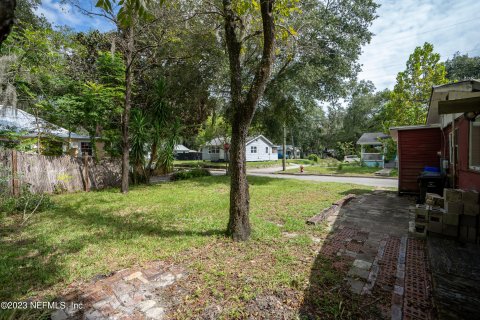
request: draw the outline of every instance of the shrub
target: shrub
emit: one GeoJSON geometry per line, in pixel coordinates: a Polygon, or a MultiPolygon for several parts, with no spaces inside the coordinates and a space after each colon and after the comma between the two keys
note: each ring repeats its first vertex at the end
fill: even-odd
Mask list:
{"type": "Polygon", "coordinates": [[[319,158],[318,155],[314,154],[310,154],[308,157],[308,160],[315,161],[313,162],[318,162],[319,158]]]}
{"type": "Polygon", "coordinates": [[[171,180],[176,181],[181,180],[185,180],[200,177],[207,176],[211,176],[211,173],[206,169],[198,168],[186,171],[181,171],[177,172],[172,175],[171,180]]]}
{"type": "Polygon", "coordinates": [[[343,169],[343,164],[341,163],[339,163],[337,167],[337,170],[340,171],[343,169]]]}
{"type": "Polygon", "coordinates": [[[14,198],[11,194],[4,193],[0,195],[0,211],[6,215],[18,213],[30,214],[37,213],[44,211],[52,207],[53,203],[49,195],[45,194],[34,194],[30,192],[27,188],[24,188],[20,196],[14,198]]]}

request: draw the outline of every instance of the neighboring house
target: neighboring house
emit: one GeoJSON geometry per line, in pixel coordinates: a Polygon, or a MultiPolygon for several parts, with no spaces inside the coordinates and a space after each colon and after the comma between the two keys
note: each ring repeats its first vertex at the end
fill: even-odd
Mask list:
{"type": "MultiPolygon", "coordinates": [[[[286,158],[289,159],[295,158],[298,159],[301,157],[301,152],[299,148],[295,147],[295,148],[291,145],[286,145],[286,158]]],[[[283,146],[281,145],[277,145],[276,147],[278,151],[278,159],[283,159],[283,146]]]]}
{"type": "Polygon", "coordinates": [[[180,160],[200,160],[201,156],[201,153],[197,151],[189,149],[183,145],[179,144],[181,145],[175,145],[174,149],[174,153],[175,159],[180,160]]]}
{"type": "Polygon", "coordinates": [[[425,167],[436,167],[447,176],[449,187],[480,191],[480,81],[475,79],[433,87],[430,100],[427,120],[425,125],[390,128],[393,137],[398,143],[399,175],[399,192],[419,192],[417,179],[425,167]]]}
{"type": "MultiPolygon", "coordinates": [[[[277,160],[278,158],[276,147],[266,138],[262,135],[260,135],[255,137],[247,138],[246,149],[246,161],[250,162],[255,161],[262,161],[277,160]]],[[[228,161],[228,153],[225,149],[229,144],[230,139],[224,139],[216,138],[205,144],[205,145],[202,149],[202,160],[221,161],[228,161]]]]}
{"type": "Polygon", "coordinates": [[[384,158],[385,150],[385,146],[382,140],[389,138],[390,136],[380,132],[375,132],[371,133],[365,133],[361,136],[357,142],[357,144],[361,146],[361,155],[360,159],[366,166],[371,167],[379,167],[384,168],[385,164],[384,158]]]}
{"type": "MultiPolygon", "coordinates": [[[[7,140],[6,135],[2,136],[2,131],[12,131],[20,134],[19,139],[28,139],[37,138],[40,132],[40,137],[45,136],[55,137],[62,141],[62,148],[63,152],[79,155],[86,153],[92,156],[92,148],[89,136],[76,134],[56,125],[50,123],[40,118],[38,118],[20,109],[9,106],[4,106],[0,105],[0,140],[7,140]]],[[[32,148],[36,148],[35,144],[32,148]]]]}

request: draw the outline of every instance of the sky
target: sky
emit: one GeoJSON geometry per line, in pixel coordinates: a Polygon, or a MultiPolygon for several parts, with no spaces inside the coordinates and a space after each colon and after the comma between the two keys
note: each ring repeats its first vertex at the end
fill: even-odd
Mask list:
{"type": "MultiPolygon", "coordinates": [[[[360,61],[363,70],[359,75],[359,79],[371,80],[379,91],[385,88],[393,88],[397,73],[405,69],[406,61],[415,48],[427,41],[434,45],[434,50],[440,54],[442,61],[451,58],[455,52],[466,53],[471,56],[480,55],[480,0],[376,0],[382,6],[377,10],[378,18],[372,23],[371,30],[374,34],[371,43],[364,46],[360,61]]],[[[111,30],[114,26],[101,17],[91,18],[83,15],[73,6],[69,4],[61,6],[58,0],[42,0],[42,4],[37,10],[37,14],[44,15],[53,25],[67,25],[78,31],[87,31],[91,29],[97,29],[104,31],[111,30]]],[[[94,10],[93,0],[78,0],[83,7],[94,10]]]]}
{"type": "Polygon", "coordinates": [[[422,46],[426,41],[434,44],[434,51],[440,54],[443,61],[452,57],[455,52],[466,53],[470,56],[480,55],[480,0],[379,0],[381,7],[377,10],[378,18],[372,23],[371,31],[375,34],[369,45],[364,46],[360,61],[363,66],[359,78],[373,81],[378,91],[387,88],[393,89],[397,73],[404,70],[409,56],[417,46],[422,46]]]}

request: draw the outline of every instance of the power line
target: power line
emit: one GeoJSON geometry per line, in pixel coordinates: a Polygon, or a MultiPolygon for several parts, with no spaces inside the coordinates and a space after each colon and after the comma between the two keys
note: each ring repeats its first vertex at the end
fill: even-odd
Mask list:
{"type": "Polygon", "coordinates": [[[375,46],[383,45],[401,40],[417,37],[417,36],[430,33],[432,32],[436,32],[440,30],[450,29],[462,24],[468,23],[473,21],[480,22],[480,17],[476,17],[476,18],[471,19],[460,22],[454,24],[448,25],[434,29],[418,33],[409,36],[401,37],[386,41],[384,41],[380,44],[375,46]]]}

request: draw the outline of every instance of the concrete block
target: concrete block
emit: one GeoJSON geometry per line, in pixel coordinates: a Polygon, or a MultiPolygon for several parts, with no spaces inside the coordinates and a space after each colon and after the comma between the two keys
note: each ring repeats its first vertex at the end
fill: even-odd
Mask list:
{"type": "Polygon", "coordinates": [[[454,226],[446,224],[444,224],[442,230],[442,234],[447,235],[445,236],[457,237],[458,235],[458,226],[454,226]]]}
{"type": "Polygon", "coordinates": [[[448,213],[443,216],[443,224],[454,226],[458,226],[459,224],[459,219],[460,215],[456,214],[452,214],[448,213]]]}
{"type": "Polygon", "coordinates": [[[468,215],[462,214],[461,216],[460,214],[459,225],[462,226],[472,227],[476,228],[477,226],[477,217],[475,216],[468,215]]]}
{"type": "Polygon", "coordinates": [[[477,228],[470,227],[466,226],[460,226],[459,229],[459,236],[460,240],[471,243],[475,243],[477,239],[477,228]]]}
{"type": "Polygon", "coordinates": [[[444,197],[445,202],[458,202],[462,201],[463,190],[457,189],[453,189],[445,188],[444,191],[444,197]]]}
{"type": "Polygon", "coordinates": [[[425,222],[428,220],[429,208],[430,210],[429,206],[423,205],[417,205],[415,209],[415,220],[421,222],[425,222]]]}
{"type": "Polygon", "coordinates": [[[464,191],[464,193],[462,195],[462,199],[464,203],[479,204],[480,202],[480,193],[476,191],[464,191]]]}
{"type": "Polygon", "coordinates": [[[425,203],[428,205],[436,207],[440,207],[443,208],[444,204],[444,198],[441,196],[437,194],[433,193],[427,193],[426,195],[426,199],[425,203]]]}
{"type": "Polygon", "coordinates": [[[430,219],[428,226],[428,232],[431,232],[441,234],[443,229],[443,225],[442,222],[432,222],[430,219]]]}
{"type": "Polygon", "coordinates": [[[463,213],[463,203],[461,202],[450,202],[446,201],[445,204],[445,209],[448,214],[456,214],[458,215],[463,213]]]}
{"type": "Polygon", "coordinates": [[[466,215],[476,216],[480,214],[480,205],[478,204],[465,202],[464,204],[464,208],[463,213],[466,215]]]}

